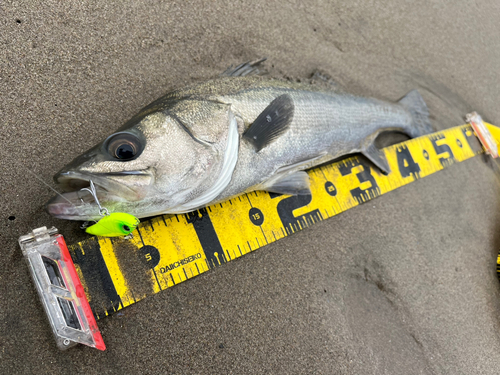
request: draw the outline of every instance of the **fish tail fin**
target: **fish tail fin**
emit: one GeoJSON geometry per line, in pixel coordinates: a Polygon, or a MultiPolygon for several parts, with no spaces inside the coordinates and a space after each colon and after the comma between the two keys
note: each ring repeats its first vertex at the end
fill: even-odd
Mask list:
{"type": "Polygon", "coordinates": [[[399,100],[399,103],[404,107],[410,112],[413,119],[412,127],[409,131],[409,135],[413,138],[421,136],[430,133],[434,131],[429,118],[429,112],[426,104],[423,98],[417,90],[412,90],[399,100]]]}

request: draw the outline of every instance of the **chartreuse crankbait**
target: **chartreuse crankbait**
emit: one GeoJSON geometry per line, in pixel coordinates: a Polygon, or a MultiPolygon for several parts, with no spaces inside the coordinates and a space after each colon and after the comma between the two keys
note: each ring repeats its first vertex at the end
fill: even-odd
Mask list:
{"type": "Polygon", "coordinates": [[[101,206],[96,193],[96,189],[93,181],[90,181],[90,188],[81,189],[88,191],[94,198],[99,208],[99,212],[103,217],[97,223],[86,228],[85,231],[90,234],[105,237],[115,237],[126,236],[136,229],[141,220],[130,214],[118,212],[110,214],[107,208],[101,206]]]}
{"type": "Polygon", "coordinates": [[[86,227],[86,232],[90,234],[99,236],[108,237],[114,237],[125,236],[129,235],[132,231],[136,229],[137,225],[139,224],[139,220],[134,216],[130,214],[124,213],[112,213],[105,216],[101,219],[95,224],[87,228],[86,227]]]}

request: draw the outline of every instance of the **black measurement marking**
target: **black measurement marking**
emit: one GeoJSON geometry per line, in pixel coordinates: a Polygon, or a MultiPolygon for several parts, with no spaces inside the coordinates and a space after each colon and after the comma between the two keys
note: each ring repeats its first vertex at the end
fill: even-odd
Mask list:
{"type": "Polygon", "coordinates": [[[424,149],[423,151],[423,155],[426,160],[429,160],[429,156],[428,152],[424,149]]]}
{"type": "Polygon", "coordinates": [[[324,187],[326,191],[330,196],[335,197],[337,194],[337,190],[335,186],[331,181],[327,181],[324,185],[324,187]]]}
{"type": "Polygon", "coordinates": [[[329,180],[328,179],[325,174],[323,170],[323,167],[320,167],[319,170],[322,174],[325,180],[329,180]]]}
{"type": "Polygon", "coordinates": [[[267,244],[269,243],[262,227],[260,228],[264,238],[267,244]]]}
{"type": "Polygon", "coordinates": [[[449,145],[444,142],[438,142],[441,141],[445,141],[445,136],[441,134],[436,134],[429,137],[437,155],[440,156],[439,159],[440,162],[443,167],[449,166],[455,162],[455,159],[452,151],[449,145]]]}
{"type": "Polygon", "coordinates": [[[225,255],[210,217],[206,209],[204,208],[192,213],[185,214],[187,222],[192,224],[194,228],[204,252],[206,258],[212,261],[213,264],[218,266],[220,264],[226,263],[225,255]],[[218,260],[215,254],[216,253],[221,254],[218,260]]]}
{"type": "Polygon", "coordinates": [[[250,250],[251,252],[252,250],[252,249],[250,245],[249,241],[247,241],[248,246],[250,250]]]}
{"type": "Polygon", "coordinates": [[[162,273],[161,272],[162,278],[166,286],[167,289],[168,287],[168,280],[166,279],[164,274],[162,273]]]}
{"type": "Polygon", "coordinates": [[[238,248],[241,255],[242,257],[243,254],[239,245],[237,245],[238,248]]]}
{"type": "MultiPolygon", "coordinates": [[[[277,206],[277,211],[283,225],[289,235],[289,230],[293,232],[298,231],[297,226],[298,222],[302,226],[307,226],[307,217],[311,215],[318,218],[319,208],[299,216],[294,216],[293,211],[306,206],[312,201],[312,197],[309,193],[308,195],[301,195],[293,196],[284,199],[279,202],[277,206]]],[[[276,198],[282,195],[278,194],[270,193],[271,198],[276,198]]]]}
{"type": "Polygon", "coordinates": [[[153,268],[152,272],[153,271],[156,281],[159,287],[160,291],[162,290],[161,284],[160,284],[155,270],[153,268]]]}
{"type": "Polygon", "coordinates": [[[140,228],[136,228],[137,231],[140,237],[141,241],[143,245],[144,247],[145,245],[145,244],[141,233],[139,229],[140,228]]]}
{"type": "Polygon", "coordinates": [[[198,274],[200,274],[200,271],[198,266],[196,262],[195,264],[198,274]]]}
{"type": "MultiPolygon", "coordinates": [[[[131,289],[130,291],[132,295],[132,300],[133,298],[135,304],[137,301],[135,297],[135,295],[131,289]]],[[[123,305],[122,306],[123,308],[123,305]]]]}
{"type": "Polygon", "coordinates": [[[167,226],[167,224],[165,220],[164,215],[161,216],[161,217],[165,226],[166,228],[167,226]]]}
{"type": "Polygon", "coordinates": [[[459,147],[462,148],[463,146],[460,140],[458,139],[456,139],[456,142],[459,147]]]}
{"type": "Polygon", "coordinates": [[[360,204],[381,195],[381,192],[375,179],[371,173],[371,168],[369,164],[366,160],[357,158],[355,159],[348,159],[339,163],[339,170],[342,176],[346,176],[352,173],[352,169],[356,167],[360,166],[364,169],[360,172],[356,173],[356,175],[360,184],[367,182],[369,182],[371,186],[365,189],[361,189],[360,187],[350,190],[352,197],[360,204]]]}
{"type": "Polygon", "coordinates": [[[155,247],[150,245],[146,245],[146,246],[141,247],[138,252],[140,255],[140,261],[149,269],[155,270],[153,269],[159,264],[161,256],[159,250],[155,247]]]}
{"type": "Polygon", "coordinates": [[[462,127],[462,132],[466,140],[474,154],[480,153],[483,149],[481,144],[477,137],[475,135],[471,127],[469,126],[466,126],[462,127]]]}
{"type": "Polygon", "coordinates": [[[187,280],[189,278],[186,271],[184,267],[182,268],[186,278],[187,280]]]}
{"type": "Polygon", "coordinates": [[[257,226],[261,226],[263,224],[264,220],[264,216],[261,210],[255,207],[252,207],[249,211],[249,218],[252,223],[257,226]]]}
{"type": "Polygon", "coordinates": [[[253,206],[248,195],[249,194],[245,194],[246,197],[251,207],[253,207],[253,206]]]}
{"type": "Polygon", "coordinates": [[[231,262],[232,259],[228,250],[226,249],[227,256],[231,262]]]}
{"type": "Polygon", "coordinates": [[[153,221],[151,220],[149,221],[150,225],[150,226],[153,232],[155,231],[153,224],[153,221]]]}
{"type": "Polygon", "coordinates": [[[116,290],[112,279],[101,252],[99,243],[97,238],[93,237],[87,241],[81,243],[81,251],[71,251],[71,253],[74,263],[78,264],[84,278],[86,286],[92,298],[89,303],[94,315],[98,318],[106,315],[117,309],[120,305],[123,307],[121,299],[116,290]]]}
{"type": "Polygon", "coordinates": [[[180,221],[177,214],[175,214],[175,216],[178,222],[180,222],[180,221]]]}
{"type": "Polygon", "coordinates": [[[272,232],[273,236],[275,240],[276,242],[277,240],[276,236],[273,230],[272,232]]]}
{"type": "MultiPolygon", "coordinates": [[[[336,188],[331,181],[328,181],[328,179],[325,174],[323,170],[324,169],[328,170],[329,167],[332,171],[332,173],[336,170],[332,167],[334,166],[330,164],[319,169],[323,175],[323,176],[326,181],[325,185],[325,189],[329,195],[333,196],[337,202],[338,205],[341,206],[340,202],[339,202],[337,197],[336,197],[338,192],[336,188]],[[332,191],[332,188],[331,188],[328,183],[330,182],[335,190],[336,191],[332,191]]],[[[335,213],[336,211],[334,208],[333,212],[335,213]]]]}
{"type": "Polygon", "coordinates": [[[175,285],[176,285],[175,281],[172,275],[172,273],[170,273],[170,276],[174,286],[175,285]]]}
{"type": "Polygon", "coordinates": [[[415,178],[419,178],[421,169],[419,165],[414,160],[412,156],[410,151],[406,145],[396,148],[396,154],[398,163],[398,167],[401,175],[404,178],[411,176],[415,178]]]}

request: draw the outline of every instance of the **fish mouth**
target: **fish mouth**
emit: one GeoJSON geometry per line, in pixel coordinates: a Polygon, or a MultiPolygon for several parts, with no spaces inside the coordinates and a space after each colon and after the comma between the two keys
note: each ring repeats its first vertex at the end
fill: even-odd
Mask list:
{"type": "Polygon", "coordinates": [[[135,171],[115,172],[98,174],[72,171],[62,171],[54,176],[58,191],[64,192],[56,196],[49,201],[46,206],[48,213],[57,218],[72,220],[95,220],[100,218],[99,208],[95,199],[92,195],[86,188],[90,188],[90,181],[93,182],[96,188],[96,196],[102,206],[112,210],[112,206],[121,203],[140,201],[146,194],[147,187],[151,185],[152,179],[152,174],[148,171],[135,171]],[[142,182],[139,187],[133,188],[119,181],[119,179],[133,178],[142,182]]]}

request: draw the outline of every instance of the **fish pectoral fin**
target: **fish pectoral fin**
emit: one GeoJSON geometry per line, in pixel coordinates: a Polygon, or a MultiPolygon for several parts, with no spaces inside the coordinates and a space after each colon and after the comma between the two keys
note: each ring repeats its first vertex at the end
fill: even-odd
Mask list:
{"type": "Polygon", "coordinates": [[[267,58],[262,58],[260,59],[246,62],[234,67],[232,65],[225,70],[220,76],[227,77],[240,77],[252,75],[258,75],[262,72],[258,69],[261,63],[267,60],[267,58]]]}
{"type": "Polygon", "coordinates": [[[283,94],[272,101],[260,114],[243,135],[243,138],[252,144],[258,152],[265,147],[274,141],[287,131],[293,119],[294,111],[294,106],[292,98],[287,94],[283,94]]]}
{"type": "Polygon", "coordinates": [[[285,176],[277,179],[275,178],[263,184],[259,189],[280,194],[297,195],[307,195],[311,194],[309,177],[307,173],[303,171],[299,171],[285,176]]]}
{"type": "Polygon", "coordinates": [[[361,153],[370,160],[373,164],[379,168],[384,175],[390,174],[390,168],[384,152],[378,149],[372,141],[366,147],[361,150],[361,153]]]}

